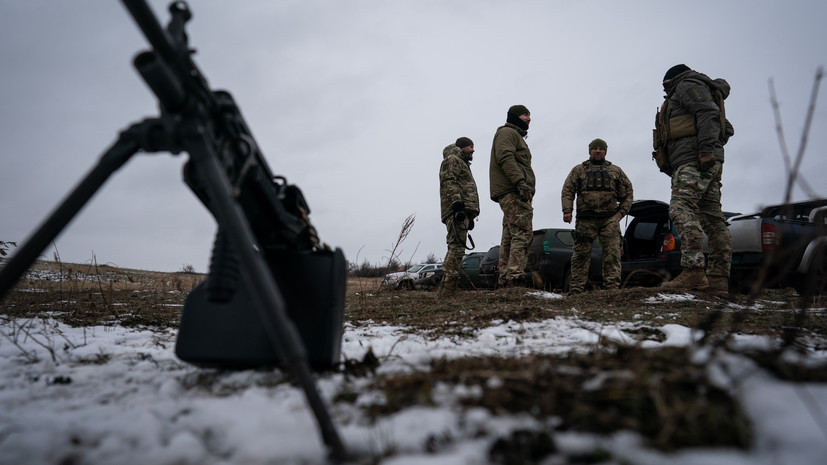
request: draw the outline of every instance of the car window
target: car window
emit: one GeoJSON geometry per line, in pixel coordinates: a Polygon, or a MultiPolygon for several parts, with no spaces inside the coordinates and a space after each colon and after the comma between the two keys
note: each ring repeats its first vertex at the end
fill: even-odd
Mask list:
{"type": "Polygon", "coordinates": [[[498,258],[499,246],[494,246],[487,252],[483,258],[481,263],[489,264],[498,262],[498,258]]]}
{"type": "Polygon", "coordinates": [[[463,268],[467,268],[474,269],[479,267],[481,259],[481,257],[477,256],[473,256],[475,257],[470,257],[463,262],[462,266],[463,268]]]}
{"type": "Polygon", "coordinates": [[[574,243],[571,230],[561,231],[557,232],[556,236],[558,240],[562,243],[567,246],[573,246],[574,243]]]}
{"type": "Polygon", "coordinates": [[[635,228],[633,235],[634,239],[648,240],[652,240],[655,238],[655,234],[658,229],[659,223],[649,222],[638,222],[635,228]]]}
{"type": "Polygon", "coordinates": [[[427,265],[429,266],[425,266],[422,270],[424,272],[431,271],[435,269],[436,267],[433,265],[427,265]]]}
{"type": "Polygon", "coordinates": [[[425,266],[423,265],[414,265],[414,266],[407,270],[407,272],[412,273],[414,273],[419,271],[425,266]]]}

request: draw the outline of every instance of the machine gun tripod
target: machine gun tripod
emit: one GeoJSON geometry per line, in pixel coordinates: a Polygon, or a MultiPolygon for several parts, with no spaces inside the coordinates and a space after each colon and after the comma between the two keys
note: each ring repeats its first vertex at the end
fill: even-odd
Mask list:
{"type": "Polygon", "coordinates": [[[145,0],[122,0],[154,49],[135,56],[134,65],[159,100],[161,116],[141,121],[124,130],[85,177],[0,270],[0,294],[2,298],[115,171],[138,152],[189,153],[183,178],[217,221],[218,227],[209,276],[185,301],[176,349],[177,356],[196,365],[230,367],[282,365],[302,388],[332,459],[338,462],[346,459],[346,450],[312,379],[310,364],[327,367],[338,363],[343,318],[345,261],[341,251],[322,247],[307,217],[309,209],[300,190],[272,174],[230,93],[211,90],[191,58],[184,25],[192,16],[185,2],[177,0],[170,5],[171,20],[166,30],[161,27],[145,0]]]}

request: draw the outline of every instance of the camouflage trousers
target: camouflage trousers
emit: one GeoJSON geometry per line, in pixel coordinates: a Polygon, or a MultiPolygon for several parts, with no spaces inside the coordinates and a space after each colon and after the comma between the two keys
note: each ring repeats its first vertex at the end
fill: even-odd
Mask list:
{"type": "Polygon", "coordinates": [[[460,266],[461,261],[464,256],[468,232],[467,228],[469,220],[467,219],[458,224],[453,219],[449,219],[446,224],[447,230],[446,240],[448,249],[445,257],[443,261],[443,283],[455,283],[459,280],[460,266]]]}
{"type": "Polygon", "coordinates": [[[602,250],[602,273],[603,285],[605,289],[619,289],[621,270],[620,253],[622,238],[617,214],[607,218],[576,218],[574,251],[571,262],[571,273],[570,290],[576,292],[584,292],[589,272],[592,249],[595,238],[599,239],[602,250]]]}
{"type": "Polygon", "coordinates": [[[500,245],[498,266],[499,270],[498,284],[502,286],[508,282],[517,280],[522,274],[527,264],[529,248],[533,237],[532,223],[533,217],[533,208],[530,202],[523,201],[516,193],[508,193],[501,197],[498,202],[503,213],[501,245],[500,245]]]}
{"type": "Polygon", "coordinates": [[[732,245],[731,238],[721,206],[721,187],[722,163],[716,162],[714,167],[706,171],[700,171],[696,163],[685,164],[677,168],[672,176],[671,185],[672,191],[669,212],[681,239],[681,268],[686,269],[704,269],[704,232],[707,237],[709,251],[706,272],[707,276],[716,276],[729,277],[732,245]]]}

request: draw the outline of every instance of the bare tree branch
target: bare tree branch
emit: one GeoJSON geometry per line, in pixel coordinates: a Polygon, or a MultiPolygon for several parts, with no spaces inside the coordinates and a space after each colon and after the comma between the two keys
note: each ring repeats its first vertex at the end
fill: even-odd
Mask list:
{"type": "Polygon", "coordinates": [[[820,83],[823,77],[823,68],[819,67],[816,72],[805,122],[795,160],[793,163],[791,160],[785,138],[778,104],[772,79],[769,80],[769,87],[776,125],[776,131],[787,174],[787,184],[784,199],[784,203],[788,203],[791,201],[792,191],[797,182],[812,198],[816,193],[799,172],[806,148],[809,134],[816,105],[820,83]]]}
{"type": "Polygon", "coordinates": [[[791,166],[789,153],[786,142],[781,118],[779,104],[776,96],[773,79],[770,79],[768,83],[772,107],[776,124],[775,127],[781,153],[784,163],[786,172],[789,180],[791,176],[791,166]]]}

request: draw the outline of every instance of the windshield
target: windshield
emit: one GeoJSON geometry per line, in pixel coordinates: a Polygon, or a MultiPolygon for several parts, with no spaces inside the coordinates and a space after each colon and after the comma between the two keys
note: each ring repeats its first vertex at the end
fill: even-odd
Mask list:
{"type": "Polygon", "coordinates": [[[425,266],[423,265],[416,265],[407,270],[407,272],[412,273],[418,272],[420,270],[425,266]]]}

